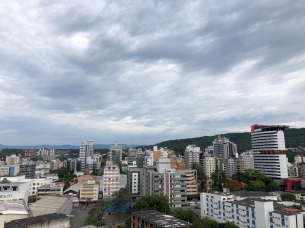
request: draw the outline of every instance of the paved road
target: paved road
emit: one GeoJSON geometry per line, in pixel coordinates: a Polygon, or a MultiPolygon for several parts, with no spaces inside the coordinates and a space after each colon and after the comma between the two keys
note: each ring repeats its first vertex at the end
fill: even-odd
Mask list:
{"type": "Polygon", "coordinates": [[[85,220],[88,215],[89,210],[85,210],[73,209],[71,213],[70,222],[70,224],[71,228],[78,228],[86,225],[85,222],[85,220]]]}
{"type": "Polygon", "coordinates": [[[189,210],[193,211],[195,213],[200,217],[201,211],[200,209],[195,209],[195,206],[189,206],[189,210]]]}

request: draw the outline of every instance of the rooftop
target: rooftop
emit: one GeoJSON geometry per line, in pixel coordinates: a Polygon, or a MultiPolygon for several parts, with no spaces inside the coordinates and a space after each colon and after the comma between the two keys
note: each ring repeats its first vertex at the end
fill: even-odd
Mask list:
{"type": "Polygon", "coordinates": [[[273,195],[265,192],[259,191],[252,191],[242,190],[238,190],[240,191],[236,191],[233,193],[235,196],[246,197],[255,197],[270,196],[275,196],[273,195]]]}
{"type": "Polygon", "coordinates": [[[287,206],[277,203],[277,201],[268,200],[260,199],[254,199],[249,198],[239,201],[228,201],[228,203],[238,204],[239,205],[251,207],[253,208],[255,205],[255,201],[264,202],[272,202],[273,204],[274,209],[272,212],[286,215],[290,216],[291,215],[299,214],[301,211],[301,210],[291,207],[287,206]]]}
{"type": "Polygon", "coordinates": [[[57,213],[64,205],[70,198],[70,196],[46,196],[44,197],[31,205],[30,204],[30,208],[33,214],[33,216],[43,215],[53,213],[57,213]]]}
{"type": "Polygon", "coordinates": [[[18,200],[16,201],[0,201],[0,213],[3,214],[29,214],[27,209],[23,200],[18,200]]]}
{"type": "Polygon", "coordinates": [[[53,213],[51,214],[41,215],[39,216],[22,219],[14,220],[5,224],[4,228],[21,228],[29,226],[29,225],[40,224],[54,220],[64,219],[68,217],[67,216],[63,214],[57,214],[53,213]]]}
{"type": "Polygon", "coordinates": [[[74,184],[69,187],[69,188],[64,191],[65,194],[67,192],[70,191],[78,192],[80,189],[81,184],[79,183],[75,184],[74,184]]]}
{"type": "Polygon", "coordinates": [[[161,228],[171,228],[173,227],[178,228],[191,227],[192,224],[189,223],[169,215],[166,215],[160,212],[152,210],[148,210],[150,211],[141,211],[132,213],[132,215],[134,215],[145,221],[149,222],[149,223],[161,228]]]}

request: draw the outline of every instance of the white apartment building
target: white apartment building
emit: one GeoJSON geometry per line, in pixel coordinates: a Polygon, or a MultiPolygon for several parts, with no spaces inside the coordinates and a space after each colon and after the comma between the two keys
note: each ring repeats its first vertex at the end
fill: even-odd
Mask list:
{"type": "Polygon", "coordinates": [[[186,169],[190,169],[191,168],[191,164],[194,162],[199,164],[199,157],[200,151],[200,147],[196,147],[195,145],[188,145],[186,148],[184,155],[186,169]]]}
{"type": "Polygon", "coordinates": [[[213,156],[205,156],[203,159],[203,169],[206,174],[208,178],[210,178],[212,173],[215,172],[216,168],[216,166],[215,157],[213,156]]]}
{"type": "Polygon", "coordinates": [[[80,187],[80,202],[97,202],[98,200],[100,185],[100,183],[95,181],[96,180],[85,180],[80,187]]]}
{"type": "Polygon", "coordinates": [[[42,148],[44,149],[39,149],[38,154],[40,156],[54,156],[55,154],[55,149],[49,148],[42,148]]]}
{"type": "Polygon", "coordinates": [[[50,185],[52,183],[52,179],[26,179],[30,181],[29,195],[37,195],[37,188],[38,188],[45,185],[50,185]]]}
{"type": "Polygon", "coordinates": [[[288,207],[284,207],[275,201],[257,198],[248,198],[240,200],[236,200],[236,198],[233,194],[218,192],[212,193],[203,193],[200,195],[201,217],[208,217],[215,220],[220,223],[224,223],[228,221],[233,223],[240,227],[247,228],[245,227],[256,228],[263,228],[267,227],[274,228],[278,227],[293,228],[303,227],[303,213],[300,211],[292,210],[288,207]]]}
{"type": "Polygon", "coordinates": [[[8,191],[4,192],[0,192],[0,201],[19,201],[17,200],[25,201],[26,205],[28,204],[28,192],[26,191],[8,191]]]}
{"type": "Polygon", "coordinates": [[[144,164],[147,166],[153,166],[154,160],[154,158],[153,154],[148,155],[150,156],[145,156],[144,160],[144,164]]]}
{"type": "Polygon", "coordinates": [[[111,197],[113,193],[119,190],[119,179],[120,173],[119,168],[117,165],[113,165],[113,162],[111,161],[107,161],[104,169],[103,178],[103,198],[107,198],[111,197]]]}
{"type": "Polygon", "coordinates": [[[0,176],[8,176],[9,174],[9,166],[7,165],[0,165],[0,176]]]}
{"type": "Polygon", "coordinates": [[[244,170],[250,169],[254,169],[254,164],[253,153],[245,152],[241,154],[241,158],[243,159],[244,165],[244,170]]]}
{"type": "Polygon", "coordinates": [[[89,136],[89,139],[80,144],[79,154],[80,164],[80,170],[83,172],[86,167],[87,163],[87,158],[91,156],[94,152],[94,142],[89,136]]]}
{"type": "Polygon", "coordinates": [[[251,125],[251,136],[253,153],[254,163],[254,169],[258,171],[267,176],[274,178],[288,178],[285,142],[284,133],[284,129],[288,127],[283,125],[251,125]]]}
{"type": "Polygon", "coordinates": [[[213,150],[214,156],[219,158],[222,159],[227,159],[231,157],[234,157],[237,152],[237,145],[226,138],[225,137],[221,138],[221,136],[218,136],[213,142],[213,150]]]}

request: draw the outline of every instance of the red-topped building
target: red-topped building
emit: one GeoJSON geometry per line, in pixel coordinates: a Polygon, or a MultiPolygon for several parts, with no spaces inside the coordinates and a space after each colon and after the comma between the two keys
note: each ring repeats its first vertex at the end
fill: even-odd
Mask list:
{"type": "Polygon", "coordinates": [[[286,155],[285,141],[284,134],[284,130],[290,126],[282,125],[260,125],[256,124],[251,126],[251,136],[253,153],[254,165],[254,169],[258,171],[267,176],[274,178],[288,178],[287,164],[286,155]]]}

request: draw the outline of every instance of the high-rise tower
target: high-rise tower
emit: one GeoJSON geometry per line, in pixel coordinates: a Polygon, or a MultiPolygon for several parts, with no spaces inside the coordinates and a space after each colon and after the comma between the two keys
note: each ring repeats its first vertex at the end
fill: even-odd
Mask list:
{"type": "Polygon", "coordinates": [[[256,125],[251,125],[251,136],[253,153],[254,165],[254,169],[258,171],[267,176],[274,178],[288,178],[286,154],[284,131],[289,126],[281,125],[256,125]]]}
{"type": "Polygon", "coordinates": [[[87,162],[87,158],[91,156],[94,152],[94,142],[89,136],[89,139],[84,142],[80,144],[79,154],[80,164],[80,170],[83,171],[86,167],[87,162]]]}

